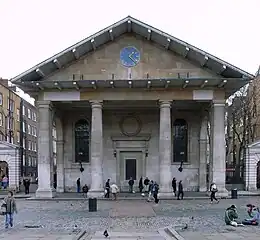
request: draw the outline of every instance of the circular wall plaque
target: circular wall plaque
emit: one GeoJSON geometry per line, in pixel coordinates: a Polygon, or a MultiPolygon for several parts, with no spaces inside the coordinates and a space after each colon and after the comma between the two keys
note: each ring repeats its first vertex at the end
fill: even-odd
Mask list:
{"type": "Polygon", "coordinates": [[[119,124],[120,128],[121,131],[124,135],[129,137],[138,135],[140,133],[142,126],[142,125],[141,121],[139,117],[134,115],[127,115],[121,119],[119,124]]]}

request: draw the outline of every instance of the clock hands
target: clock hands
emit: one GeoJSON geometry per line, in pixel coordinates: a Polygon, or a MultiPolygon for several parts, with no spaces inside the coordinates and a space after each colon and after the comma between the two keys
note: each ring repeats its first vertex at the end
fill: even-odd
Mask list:
{"type": "Polygon", "coordinates": [[[133,58],[132,57],[134,53],[133,51],[128,57],[136,64],[137,60],[136,60],[133,58]]]}

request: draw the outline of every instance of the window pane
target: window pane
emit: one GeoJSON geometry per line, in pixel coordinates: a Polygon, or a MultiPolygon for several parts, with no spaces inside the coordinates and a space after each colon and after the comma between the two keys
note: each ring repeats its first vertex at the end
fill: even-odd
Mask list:
{"type": "Polygon", "coordinates": [[[187,162],[187,153],[188,135],[188,129],[186,121],[182,119],[178,119],[176,120],[175,120],[173,128],[174,132],[173,148],[174,152],[174,162],[187,162]]]}
{"type": "Polygon", "coordinates": [[[83,119],[81,120],[79,120],[75,125],[75,161],[78,162],[89,162],[89,144],[90,138],[89,134],[90,130],[88,121],[83,119]]]}

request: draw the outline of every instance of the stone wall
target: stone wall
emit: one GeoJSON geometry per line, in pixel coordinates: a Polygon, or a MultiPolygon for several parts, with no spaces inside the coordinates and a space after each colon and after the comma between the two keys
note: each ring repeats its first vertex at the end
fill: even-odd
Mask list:
{"type": "MultiPolygon", "coordinates": [[[[147,151],[147,157],[144,155],[146,166],[143,170],[143,177],[147,176],[151,179],[159,181],[159,145],[158,141],[159,133],[159,109],[153,109],[149,110],[137,110],[133,113],[141,122],[140,132],[136,136],[128,137],[123,135],[120,126],[123,117],[134,112],[126,110],[103,110],[103,141],[104,148],[103,171],[103,178],[105,183],[107,178],[111,178],[111,182],[118,182],[119,162],[120,161],[119,156],[120,150],[133,151],[140,151],[136,148],[137,139],[148,138],[146,149],[142,149],[143,153],[147,151]],[[127,141],[126,146],[123,148],[116,146],[114,141],[112,140],[120,137],[124,142],[127,141]],[[114,151],[117,151],[117,156],[114,155],[114,151]]],[[[199,171],[199,145],[200,119],[199,117],[195,117],[194,113],[186,111],[172,111],[172,121],[176,118],[184,118],[188,124],[188,134],[189,138],[188,145],[188,163],[184,165],[184,169],[182,173],[178,172],[179,163],[171,163],[172,176],[177,177],[177,180],[183,180],[184,189],[191,191],[198,191],[199,171]]],[[[85,170],[82,174],[79,170],[80,165],[75,163],[74,140],[74,123],[81,118],[85,118],[91,120],[91,111],[88,110],[83,113],[78,112],[66,113],[66,118],[64,121],[64,139],[65,183],[65,191],[75,191],[76,179],[80,176],[82,184],[91,184],[91,167],[90,163],[82,163],[85,170]]],[[[124,127],[133,132],[136,127],[135,123],[128,122],[127,126],[124,127]]],[[[135,184],[139,184],[137,180],[135,184]]]]}

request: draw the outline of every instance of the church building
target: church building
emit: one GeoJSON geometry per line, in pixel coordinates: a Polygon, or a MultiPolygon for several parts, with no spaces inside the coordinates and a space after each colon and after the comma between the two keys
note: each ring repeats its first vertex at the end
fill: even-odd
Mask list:
{"type": "Polygon", "coordinates": [[[241,87],[249,82],[254,76],[200,49],[129,16],[120,21],[81,41],[15,77],[11,81],[36,99],[38,110],[38,189],[35,196],[50,198],[55,196],[55,191],[59,192],[76,191],[76,179],[81,178],[81,184],[90,185],[90,196],[99,196],[104,192],[104,184],[108,178],[119,186],[121,191],[127,191],[130,177],[134,178],[137,189],[140,176],[159,182],[161,195],[168,195],[172,193],[171,182],[173,177],[183,181],[184,191],[207,191],[208,183],[215,182],[218,187],[220,195],[227,195],[225,184],[226,153],[225,142],[225,100],[241,87]],[[52,128],[54,121],[56,127],[57,149],[56,164],[57,186],[56,191],[53,188],[54,164],[53,157],[52,128]]]}

